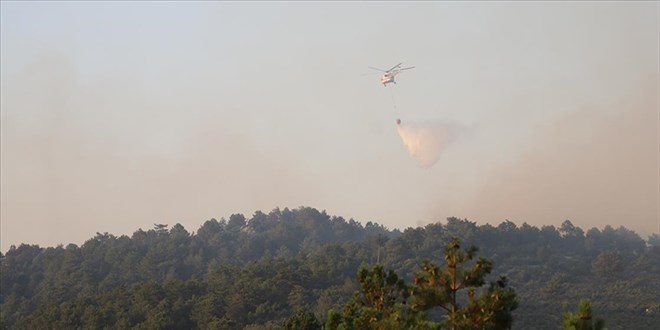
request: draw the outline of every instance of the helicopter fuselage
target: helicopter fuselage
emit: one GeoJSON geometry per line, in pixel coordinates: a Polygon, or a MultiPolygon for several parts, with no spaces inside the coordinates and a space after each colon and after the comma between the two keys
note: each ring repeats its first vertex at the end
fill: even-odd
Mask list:
{"type": "Polygon", "coordinates": [[[395,80],[394,79],[396,75],[399,71],[398,70],[396,71],[388,72],[381,77],[381,82],[385,87],[387,83],[392,83],[396,84],[395,80]]]}
{"type": "Polygon", "coordinates": [[[385,87],[388,83],[392,83],[396,84],[395,77],[397,74],[404,70],[413,69],[414,67],[401,68],[402,63],[400,63],[388,70],[383,70],[378,68],[372,67],[368,67],[371,69],[383,72],[384,73],[381,77],[380,83],[385,87]]]}

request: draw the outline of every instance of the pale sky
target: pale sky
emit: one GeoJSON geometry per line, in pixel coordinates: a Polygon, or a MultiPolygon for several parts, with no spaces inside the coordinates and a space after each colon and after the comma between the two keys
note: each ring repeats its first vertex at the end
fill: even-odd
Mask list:
{"type": "Polygon", "coordinates": [[[349,219],[378,222],[392,229],[423,225],[453,216],[496,225],[507,219],[519,224],[559,226],[566,219],[583,228],[626,225],[644,237],[660,230],[659,127],[660,117],[659,2],[172,2],[1,2],[1,166],[0,251],[21,243],[45,245],[80,244],[102,231],[121,236],[157,223],[180,223],[193,233],[208,219],[288,207],[310,206],[349,219]],[[442,152],[436,164],[424,169],[408,153],[394,125],[397,118],[424,126],[440,122],[461,127],[461,132],[442,152]],[[388,68],[400,62],[416,68],[399,74],[396,85],[381,87],[378,75],[366,75],[369,66],[388,68]]]}

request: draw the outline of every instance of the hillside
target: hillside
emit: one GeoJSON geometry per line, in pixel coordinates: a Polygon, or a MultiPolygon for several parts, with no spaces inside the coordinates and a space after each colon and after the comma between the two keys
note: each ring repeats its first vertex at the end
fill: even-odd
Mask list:
{"type": "Polygon", "coordinates": [[[1,326],[8,329],[135,328],[223,329],[276,328],[299,307],[307,307],[323,322],[331,310],[339,310],[357,288],[356,273],[359,266],[379,263],[408,280],[424,259],[442,263],[443,246],[453,237],[480,248],[478,254],[494,261],[493,278],[505,274],[518,295],[519,307],[514,313],[514,329],[558,329],[561,325],[562,312],[574,310],[580,298],[591,299],[594,315],[605,319],[608,329],[660,329],[660,241],[656,235],[647,242],[625,227],[582,230],[566,220],[559,229],[549,225],[539,228],[505,221],[497,226],[483,225],[456,218],[448,218],[446,222],[394,231],[370,222],[365,225],[307,207],[292,210],[276,209],[268,213],[257,212],[249,219],[239,214],[231,215],[228,220],[208,220],[193,234],[180,225],[157,224],[150,230],[138,230],[130,237],[98,233],[83,244],[43,248],[33,245],[13,246],[0,260],[0,288],[1,326]]]}

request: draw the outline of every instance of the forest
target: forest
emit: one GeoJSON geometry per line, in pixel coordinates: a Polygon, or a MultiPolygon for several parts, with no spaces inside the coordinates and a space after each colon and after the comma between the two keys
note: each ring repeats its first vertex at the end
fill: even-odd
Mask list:
{"type": "Polygon", "coordinates": [[[560,329],[567,316],[588,300],[593,317],[602,319],[607,329],[660,329],[660,237],[655,234],[645,239],[623,226],[583,229],[566,220],[559,227],[522,225],[506,220],[495,226],[453,217],[423,226],[392,230],[373,222],[363,224],[308,207],[275,209],[267,213],[257,211],[249,219],[241,214],[205,221],[196,232],[190,232],[179,224],[156,224],[149,230],[138,229],[130,236],[99,233],[82,244],[50,247],[22,244],[0,254],[0,329],[273,329],[296,328],[358,328],[368,304],[383,317],[395,316],[387,322],[406,322],[408,328],[432,328],[452,319],[451,309],[432,303],[438,293],[431,285],[438,270],[457,267],[451,263],[459,259],[466,282],[475,286],[467,294],[458,298],[457,303],[468,308],[473,305],[473,297],[495,292],[501,308],[481,319],[497,318],[504,329],[560,329]],[[384,290],[376,304],[369,291],[384,290]],[[417,313],[419,306],[425,306],[423,313],[417,313]]]}

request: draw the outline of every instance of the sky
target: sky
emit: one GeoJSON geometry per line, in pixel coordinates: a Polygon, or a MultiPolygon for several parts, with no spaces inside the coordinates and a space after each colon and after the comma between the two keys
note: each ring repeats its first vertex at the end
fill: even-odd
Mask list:
{"type": "Polygon", "coordinates": [[[391,229],[421,226],[454,216],[493,226],[505,220],[538,226],[559,225],[566,219],[582,229],[626,226],[644,237],[660,231],[660,70],[659,57],[660,4],[656,2],[25,2],[0,1],[0,180],[0,251],[22,243],[50,246],[82,243],[99,232],[130,236],[137,228],[150,229],[154,223],[180,224],[193,233],[209,218],[227,218],[232,214],[309,206],[348,219],[379,222],[391,229]],[[433,154],[433,161],[422,163],[411,154],[410,141],[401,133],[418,127],[451,129],[453,138],[426,144],[433,154]],[[386,69],[400,62],[415,67],[396,76],[397,84],[383,87],[369,66],[386,69]]]}

